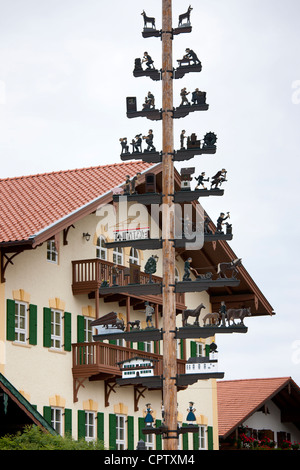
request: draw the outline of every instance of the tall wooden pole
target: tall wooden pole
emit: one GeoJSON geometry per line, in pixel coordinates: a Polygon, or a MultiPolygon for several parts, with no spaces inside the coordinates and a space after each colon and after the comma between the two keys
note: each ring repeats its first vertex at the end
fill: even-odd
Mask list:
{"type": "Polygon", "coordinates": [[[165,424],[169,431],[168,438],[164,440],[164,450],[177,450],[177,389],[175,378],[177,373],[176,344],[174,333],[176,326],[176,302],[174,290],[175,278],[175,252],[174,243],[170,240],[174,239],[174,227],[175,223],[173,207],[174,181],[174,167],[172,158],[174,149],[173,126],[173,82],[172,73],[173,69],[172,52],[172,0],[162,0],[162,148],[163,206],[163,264],[163,376],[163,397],[165,417],[165,424]]]}

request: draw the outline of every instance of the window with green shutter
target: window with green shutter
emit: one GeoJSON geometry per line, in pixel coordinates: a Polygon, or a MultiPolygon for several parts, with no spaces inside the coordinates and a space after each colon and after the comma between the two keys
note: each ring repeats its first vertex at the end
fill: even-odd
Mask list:
{"type": "Polygon", "coordinates": [[[15,339],[15,301],[11,299],[7,299],[7,328],[6,337],[8,341],[14,341],[15,339]]]}
{"type": "Polygon", "coordinates": [[[84,342],[85,338],[84,337],[84,316],[80,315],[78,315],[77,318],[77,342],[80,343],[84,342]]]}
{"type": "Polygon", "coordinates": [[[114,414],[109,414],[109,450],[115,450],[116,448],[116,415],[114,414]]]}
{"type": "MultiPolygon", "coordinates": [[[[182,446],[183,450],[188,450],[189,447],[188,442],[188,433],[184,433],[183,435],[182,433],[182,446]]],[[[185,423],[183,423],[183,427],[187,426],[187,424],[185,423]]]]}
{"type": "Polygon", "coordinates": [[[104,442],[104,413],[102,412],[98,412],[97,415],[97,439],[104,442]]]}
{"type": "Polygon", "coordinates": [[[128,450],[133,450],[135,449],[134,442],[134,419],[132,416],[128,416],[127,419],[127,432],[128,446],[128,450]]]}
{"type": "MultiPolygon", "coordinates": [[[[162,450],[162,435],[156,435],[156,450],[162,450]]],[[[161,426],[161,420],[156,419],[156,428],[157,428],[161,426]]]]}
{"type": "Polygon", "coordinates": [[[64,350],[67,351],[71,351],[71,313],[67,312],[64,312],[64,350]]]}
{"type": "Polygon", "coordinates": [[[51,309],[46,307],[44,307],[43,310],[43,343],[44,347],[50,348],[51,346],[51,309]]]}
{"type": "Polygon", "coordinates": [[[33,345],[37,345],[37,306],[30,303],[29,308],[29,344],[33,345]]]}
{"type": "Polygon", "coordinates": [[[139,439],[137,440],[144,440],[145,442],[145,436],[142,432],[142,430],[145,426],[144,418],[143,417],[139,417],[138,420],[138,425],[139,439]]]}
{"type": "Polygon", "coordinates": [[[85,411],[83,410],[78,410],[78,440],[81,439],[85,439],[85,411]]]}
{"type": "Polygon", "coordinates": [[[213,427],[209,426],[207,428],[207,434],[208,446],[208,450],[213,450],[213,427]]]}
{"type": "Polygon", "coordinates": [[[65,409],[64,412],[64,430],[65,436],[67,435],[71,436],[72,434],[72,410],[70,409],[65,409]]]}
{"type": "Polygon", "coordinates": [[[190,349],[191,357],[197,357],[197,349],[196,342],[192,341],[191,341],[190,345],[190,349]]]}
{"type": "Polygon", "coordinates": [[[197,432],[198,433],[193,433],[193,450],[198,450],[199,448],[199,433],[197,432]]]}

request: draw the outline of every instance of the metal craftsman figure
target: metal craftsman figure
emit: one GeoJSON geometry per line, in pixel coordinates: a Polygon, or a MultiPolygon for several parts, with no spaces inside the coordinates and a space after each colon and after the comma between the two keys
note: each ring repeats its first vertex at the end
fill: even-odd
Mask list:
{"type": "Polygon", "coordinates": [[[117,286],[118,285],[117,283],[117,279],[119,274],[119,270],[116,264],[112,267],[112,282],[113,286],[117,286]]]}
{"type": "Polygon", "coordinates": [[[124,153],[129,153],[129,147],[127,143],[127,137],[123,137],[125,138],[120,138],[119,140],[121,144],[122,152],[121,151],[122,155],[124,153]]]}
{"type": "Polygon", "coordinates": [[[151,57],[148,53],[149,52],[144,52],[144,57],[143,55],[142,63],[146,62],[147,69],[155,68],[154,67],[153,62],[154,64],[154,62],[151,57]]]}
{"type": "Polygon", "coordinates": [[[136,190],[135,185],[136,187],[136,182],[141,174],[140,172],[136,174],[131,180],[130,185],[131,183],[130,193],[132,194],[136,194],[136,190]]]}
{"type": "Polygon", "coordinates": [[[226,219],[230,218],[230,214],[231,213],[227,212],[227,216],[226,217],[224,213],[220,213],[220,215],[218,219],[217,220],[217,225],[216,232],[221,233],[223,233],[222,226],[224,223],[226,219]]]}
{"type": "Polygon", "coordinates": [[[191,267],[190,264],[192,262],[192,258],[190,257],[185,261],[184,266],[184,272],[183,281],[191,281],[190,274],[191,267]]]}
{"type": "Polygon", "coordinates": [[[182,130],[180,136],[180,148],[182,149],[186,148],[184,146],[184,139],[188,138],[185,135],[186,131],[184,130],[182,130]]]}
{"type": "Polygon", "coordinates": [[[145,98],[145,103],[143,105],[143,109],[145,110],[150,109],[154,109],[155,105],[155,99],[153,94],[149,91],[146,97],[145,98]]]}
{"type": "Polygon", "coordinates": [[[141,153],[142,151],[142,134],[139,134],[135,136],[135,140],[133,139],[131,143],[131,144],[133,148],[133,153],[141,153]]]}
{"type": "Polygon", "coordinates": [[[147,136],[143,136],[143,139],[145,139],[147,145],[147,149],[144,151],[152,151],[154,152],[156,150],[153,144],[153,137],[154,139],[153,131],[154,130],[150,129],[147,136]]]}
{"type": "Polygon", "coordinates": [[[195,52],[192,50],[188,48],[186,48],[186,56],[193,61],[194,64],[192,65],[200,64],[200,62],[195,52]]]}
{"type": "Polygon", "coordinates": [[[192,98],[191,100],[194,106],[195,105],[204,104],[202,103],[206,100],[204,99],[205,93],[198,90],[200,89],[196,88],[194,92],[192,92],[192,98]]]}
{"type": "Polygon", "coordinates": [[[222,326],[226,327],[226,320],[227,318],[226,313],[227,311],[226,306],[224,301],[222,301],[221,304],[219,312],[221,316],[221,318],[222,326]]]}
{"type": "Polygon", "coordinates": [[[197,177],[195,177],[196,182],[197,180],[197,186],[196,184],[195,190],[197,190],[200,185],[204,188],[202,189],[207,189],[205,185],[204,187],[204,181],[209,181],[209,178],[206,178],[205,180],[205,172],[203,172],[197,177]]]}
{"type": "Polygon", "coordinates": [[[187,92],[186,89],[186,87],[182,88],[180,94],[181,98],[181,102],[180,106],[182,106],[186,103],[188,105],[190,105],[190,103],[187,98],[187,95],[191,92],[187,92]]]}
{"type": "Polygon", "coordinates": [[[214,189],[218,189],[218,186],[222,184],[224,181],[228,181],[226,179],[227,172],[226,169],[223,169],[219,171],[212,177],[211,185],[211,189],[212,189],[214,185],[214,189]]]}
{"type": "Polygon", "coordinates": [[[154,327],[152,320],[152,316],[154,312],[154,310],[153,306],[150,305],[148,301],[146,301],[145,304],[145,311],[146,321],[147,327],[154,327]]]}

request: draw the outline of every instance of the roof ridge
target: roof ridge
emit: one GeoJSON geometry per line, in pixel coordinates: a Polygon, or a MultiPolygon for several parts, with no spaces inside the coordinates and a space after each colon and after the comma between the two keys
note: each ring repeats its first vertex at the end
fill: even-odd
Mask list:
{"type": "Polygon", "coordinates": [[[245,382],[253,381],[272,380],[281,380],[286,379],[284,380],[291,379],[293,378],[290,376],[281,376],[279,377],[275,377],[255,378],[241,379],[223,380],[218,380],[217,383],[219,384],[237,382],[245,382]]]}
{"type": "Polygon", "coordinates": [[[138,165],[142,163],[145,164],[145,162],[137,161],[133,161],[128,161],[108,164],[104,165],[98,165],[80,168],[76,168],[64,170],[58,170],[47,172],[32,174],[20,176],[1,178],[0,177],[0,182],[17,180],[20,179],[26,179],[38,177],[48,175],[54,175],[75,172],[90,170],[94,170],[100,168],[116,167],[127,166],[134,164],[138,166],[138,165]]]}

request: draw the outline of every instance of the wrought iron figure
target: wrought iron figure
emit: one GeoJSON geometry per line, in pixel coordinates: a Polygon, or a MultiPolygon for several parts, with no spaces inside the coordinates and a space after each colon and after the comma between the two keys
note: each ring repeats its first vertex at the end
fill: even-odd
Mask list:
{"type": "Polygon", "coordinates": [[[192,258],[190,257],[185,261],[184,266],[184,272],[183,281],[191,281],[190,274],[191,269],[190,263],[192,262],[192,258]]]}
{"type": "Polygon", "coordinates": [[[217,222],[216,233],[223,233],[222,226],[224,223],[224,221],[231,217],[229,212],[228,211],[226,216],[225,217],[225,213],[221,212],[219,218],[218,217],[217,222]]]}
{"type": "Polygon", "coordinates": [[[152,305],[151,306],[147,300],[145,303],[145,309],[146,323],[148,327],[152,327],[154,326],[152,320],[152,316],[154,313],[154,309],[152,305]]]}
{"type": "Polygon", "coordinates": [[[155,99],[153,94],[149,91],[146,97],[145,98],[145,103],[143,105],[143,109],[145,110],[150,109],[154,109],[155,107],[155,99]]]}
{"type": "Polygon", "coordinates": [[[153,274],[156,272],[158,257],[157,255],[152,255],[146,262],[144,270],[146,274],[149,274],[149,283],[151,283],[153,282],[152,278],[152,274],[153,274]]]}
{"type": "Polygon", "coordinates": [[[184,146],[184,139],[188,138],[185,135],[186,131],[184,130],[182,130],[180,136],[180,148],[182,149],[186,148],[184,146]]]}
{"type": "Polygon", "coordinates": [[[133,148],[133,150],[132,148],[133,153],[141,153],[142,151],[142,134],[139,134],[134,137],[136,138],[132,140],[131,144],[133,148]]]}
{"type": "Polygon", "coordinates": [[[146,409],[145,422],[146,426],[152,426],[154,422],[154,417],[153,419],[151,405],[149,402],[147,405],[146,403],[146,409]]]}
{"type": "Polygon", "coordinates": [[[190,103],[187,98],[187,95],[191,92],[187,92],[186,87],[182,88],[180,94],[181,98],[181,102],[180,106],[183,106],[186,102],[186,105],[190,105],[190,103]]]}
{"type": "Polygon", "coordinates": [[[147,136],[143,136],[144,141],[145,139],[147,146],[147,150],[146,148],[145,152],[153,151],[157,151],[156,150],[153,144],[153,137],[154,139],[153,131],[154,130],[150,129],[147,136]]]}
{"type": "Polygon", "coordinates": [[[212,230],[209,227],[209,223],[210,225],[211,219],[207,216],[205,216],[204,219],[204,233],[207,234],[212,234],[212,230]]]}
{"type": "Polygon", "coordinates": [[[227,313],[227,309],[224,301],[222,301],[221,304],[219,312],[221,316],[222,326],[226,326],[227,313]]]}
{"type": "Polygon", "coordinates": [[[194,65],[199,64],[200,64],[200,61],[197,56],[195,52],[192,50],[188,48],[186,48],[186,56],[190,59],[192,60],[194,65]]]}
{"type": "Polygon", "coordinates": [[[131,184],[130,193],[132,194],[136,194],[136,188],[135,190],[136,182],[141,174],[140,172],[136,174],[131,180],[131,184]]]}
{"type": "Polygon", "coordinates": [[[197,186],[196,184],[195,190],[197,190],[200,185],[204,188],[202,189],[206,189],[208,188],[204,185],[204,181],[209,181],[209,178],[206,178],[205,180],[205,172],[203,172],[197,177],[195,177],[196,182],[197,180],[197,186]]]}
{"type": "Polygon", "coordinates": [[[227,314],[228,327],[229,325],[230,327],[230,320],[231,320],[233,325],[236,325],[235,321],[233,320],[238,319],[239,319],[242,326],[244,326],[244,320],[245,316],[251,316],[251,309],[249,308],[242,308],[240,309],[228,309],[227,314]]]}
{"type": "Polygon", "coordinates": [[[154,70],[154,62],[151,57],[148,53],[149,52],[144,52],[144,57],[143,55],[142,63],[146,63],[147,69],[151,69],[152,67],[154,70]]]}
{"type": "Polygon", "coordinates": [[[121,144],[122,152],[121,151],[122,155],[124,153],[129,153],[129,146],[127,144],[127,137],[123,137],[125,138],[120,138],[119,140],[121,144]]]}
{"type": "Polygon", "coordinates": [[[197,410],[193,407],[194,403],[195,402],[189,402],[189,408],[186,410],[189,412],[186,418],[186,421],[190,423],[192,423],[196,421],[196,417],[194,413],[197,410]]]}
{"type": "Polygon", "coordinates": [[[199,317],[201,313],[201,310],[206,308],[202,302],[199,306],[194,309],[188,309],[184,310],[182,315],[183,319],[183,326],[186,326],[188,317],[196,317],[194,324],[195,325],[199,326],[199,317]]]}
{"type": "Polygon", "coordinates": [[[127,174],[124,188],[124,190],[123,194],[126,195],[130,195],[130,176],[128,175],[127,174]]]}
{"type": "Polygon", "coordinates": [[[193,8],[192,9],[191,5],[190,5],[186,13],[179,15],[179,19],[178,26],[183,26],[190,25],[190,14],[193,8]],[[187,20],[186,21],[183,25],[183,20],[187,20]]]}
{"type": "Polygon", "coordinates": [[[226,178],[227,173],[226,169],[223,169],[219,171],[212,177],[211,184],[211,189],[218,189],[218,185],[219,187],[223,182],[227,181],[226,178]]]}
{"type": "Polygon", "coordinates": [[[199,88],[196,88],[194,92],[192,92],[192,97],[191,102],[192,100],[193,105],[197,105],[205,103],[206,99],[206,93],[199,90],[199,88]]]}
{"type": "Polygon", "coordinates": [[[232,278],[233,278],[237,277],[235,276],[238,272],[237,267],[241,265],[242,264],[242,260],[241,257],[230,262],[223,262],[218,264],[217,273],[219,278],[223,278],[221,277],[227,278],[226,273],[227,271],[231,271],[232,273],[232,278]]]}
{"type": "Polygon", "coordinates": [[[143,12],[140,14],[143,16],[144,20],[144,28],[147,28],[147,24],[150,23],[152,29],[155,29],[155,18],[153,17],[148,17],[143,9],[143,12]]]}

